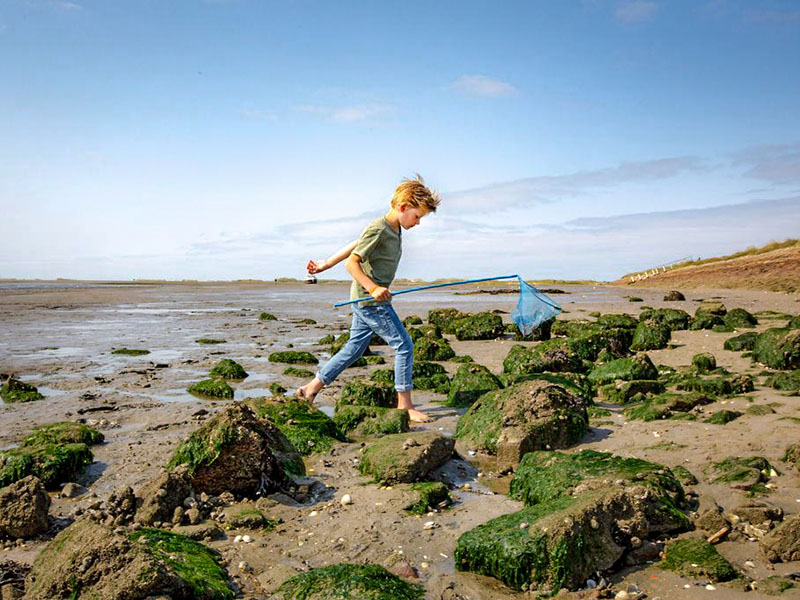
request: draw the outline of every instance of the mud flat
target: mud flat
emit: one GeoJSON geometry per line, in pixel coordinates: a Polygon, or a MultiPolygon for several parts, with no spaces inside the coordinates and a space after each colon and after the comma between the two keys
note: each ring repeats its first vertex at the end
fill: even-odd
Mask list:
{"type": "MultiPolygon", "coordinates": [[[[109,496],[129,486],[138,493],[161,472],[179,445],[234,402],[292,393],[304,380],[293,373],[316,365],[270,361],[276,352],[309,353],[322,364],[329,357],[330,345],[319,340],[347,332],[350,313],[331,304],[347,295],[346,284],[285,284],[0,286],[0,373],[36,387],[45,399],[0,404],[0,450],[19,449],[34,427],[62,421],[79,421],[102,433],[105,441],[90,446],[92,461],[81,473],[50,486],[49,531],[20,541],[3,542],[2,558],[20,568],[33,564],[59,532],[95,511],[108,510],[109,496]],[[186,388],[203,380],[225,358],[239,363],[248,377],[227,380],[234,400],[193,395],[186,388]],[[67,494],[59,484],[76,483],[67,494]],[[277,319],[258,319],[265,311],[277,319]]],[[[672,469],[684,492],[679,508],[690,525],[668,531],[651,529],[643,545],[654,544],[655,554],[638,562],[627,558],[633,548],[618,540],[623,557],[584,578],[608,586],[603,590],[564,584],[566,597],[613,597],[619,591],[671,599],[766,597],[766,589],[786,588],[779,597],[800,598],[800,583],[789,576],[800,572],[800,561],[769,562],[761,542],[800,511],[800,470],[787,448],[800,439],[800,395],[768,385],[776,375],[793,373],[754,362],[748,351],[725,350],[726,341],[741,334],[783,327],[800,309],[797,295],[747,290],[683,289],[685,301],[663,301],[664,290],[600,286],[554,285],[566,293],[551,296],[566,309],[558,321],[600,321],[598,315],[627,313],[637,326],[643,310],[675,308],[698,320],[697,308],[722,303],[724,310],[743,309],[758,318],[756,325],[713,329],[670,329],[666,346],[643,350],[659,374],[635,390],[616,374],[595,384],[586,403],[589,419],[585,435],[557,451],[571,455],[586,449],[646,461],[672,469]],[[727,528],[713,546],[738,575],[733,583],[718,582],[708,573],[696,571],[665,569],[659,553],[681,555],[668,545],[675,540],[705,538],[727,528]],[[724,477],[720,464],[730,458],[764,458],[745,485],[724,477]],[[686,405],[689,394],[704,394],[704,400],[686,405]],[[711,354],[716,364],[710,367],[697,354],[711,354]]],[[[413,512],[404,510],[420,498],[410,483],[377,481],[358,467],[378,437],[366,436],[347,442],[334,439],[320,452],[300,447],[306,475],[294,474],[294,484],[247,500],[237,497],[209,500],[195,527],[218,525],[221,531],[204,542],[217,553],[239,597],[268,598],[291,576],[340,563],[381,565],[410,577],[426,598],[521,598],[556,592],[564,580],[503,582],[500,578],[456,569],[456,551],[463,535],[496,518],[536,509],[509,493],[517,469],[497,462],[496,456],[457,438],[454,455],[424,477],[445,484],[451,501],[413,512]],[[265,520],[241,518],[241,512],[258,512],[265,520]]],[[[416,314],[427,325],[429,309],[450,307],[465,313],[495,311],[507,324],[516,299],[510,294],[460,294],[439,291],[399,296],[394,305],[402,319],[416,314]]],[[[415,402],[435,420],[412,428],[399,442],[410,453],[435,433],[451,439],[468,407],[452,407],[430,368],[431,389],[415,391],[415,402]]],[[[550,341],[515,341],[511,332],[489,340],[460,340],[446,332],[442,334],[458,357],[469,355],[507,388],[486,393],[501,394],[515,383],[504,363],[515,344],[531,350],[550,341]]],[[[571,341],[580,335],[561,326],[553,331],[558,344],[578,354],[578,384],[598,366],[636,354],[609,341],[605,329],[593,358],[571,341]]],[[[346,384],[392,366],[392,350],[375,344],[371,351],[386,362],[350,368],[315,400],[322,412],[331,416],[346,384]]],[[[437,360],[451,380],[465,363],[437,360]]],[[[185,514],[174,531],[189,532],[185,514]]],[[[304,418],[296,415],[281,426],[290,428],[304,418]]],[[[624,340],[627,333],[615,323],[614,331],[624,340]]],[[[116,527],[132,526],[124,517],[116,527]]],[[[564,497],[579,497],[573,488],[564,497]]]]}

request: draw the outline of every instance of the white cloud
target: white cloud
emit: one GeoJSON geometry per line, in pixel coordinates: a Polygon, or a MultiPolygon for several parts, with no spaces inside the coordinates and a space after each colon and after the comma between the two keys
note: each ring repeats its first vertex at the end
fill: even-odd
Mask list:
{"type": "Polygon", "coordinates": [[[645,0],[629,0],[618,4],[615,13],[616,20],[626,23],[635,23],[648,21],[653,19],[658,8],[657,3],[645,0]]]}
{"type": "Polygon", "coordinates": [[[746,167],[745,175],[775,184],[789,184],[800,183],[800,143],[791,144],[753,146],[733,155],[733,161],[734,165],[746,167]]]}
{"type": "Polygon", "coordinates": [[[509,83],[482,75],[462,75],[451,84],[450,87],[471,95],[485,97],[499,97],[512,95],[518,93],[517,88],[509,83]]]}
{"type": "Polygon", "coordinates": [[[397,109],[396,104],[375,102],[343,106],[334,106],[307,104],[300,105],[296,107],[299,111],[317,115],[333,122],[341,123],[376,122],[395,113],[397,109]]]}
{"type": "Polygon", "coordinates": [[[248,108],[244,108],[239,111],[239,115],[244,118],[250,120],[259,120],[278,121],[278,115],[276,111],[264,110],[248,108]]]}

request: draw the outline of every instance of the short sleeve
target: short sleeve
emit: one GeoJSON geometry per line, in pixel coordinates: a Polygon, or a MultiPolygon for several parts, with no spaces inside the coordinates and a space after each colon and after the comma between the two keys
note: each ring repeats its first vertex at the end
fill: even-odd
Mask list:
{"type": "Polygon", "coordinates": [[[378,244],[382,229],[373,225],[369,225],[365,229],[358,240],[356,245],[352,252],[353,254],[357,254],[363,260],[368,259],[375,248],[378,244]]]}

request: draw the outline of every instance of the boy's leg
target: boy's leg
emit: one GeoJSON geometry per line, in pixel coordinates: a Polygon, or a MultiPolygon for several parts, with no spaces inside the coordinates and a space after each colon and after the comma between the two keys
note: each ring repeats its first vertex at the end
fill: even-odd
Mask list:
{"type": "Polygon", "coordinates": [[[337,354],[332,357],[318,372],[312,381],[298,389],[298,395],[307,399],[312,399],[325,386],[333,382],[341,372],[363,355],[367,348],[373,332],[368,325],[358,315],[354,310],[350,333],[350,338],[337,354]]]}

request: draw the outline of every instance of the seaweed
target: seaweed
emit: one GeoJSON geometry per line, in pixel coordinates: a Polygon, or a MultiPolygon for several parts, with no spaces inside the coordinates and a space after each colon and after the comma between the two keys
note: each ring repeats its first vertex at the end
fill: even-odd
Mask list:
{"type": "Polygon", "coordinates": [[[294,399],[278,400],[267,398],[251,398],[244,402],[254,409],[258,417],[262,419],[266,418],[276,425],[298,451],[303,455],[328,451],[336,441],[346,441],[345,437],[332,419],[306,401],[294,399]]]}
{"type": "Polygon", "coordinates": [[[716,359],[712,353],[697,353],[692,358],[692,366],[696,369],[698,373],[707,373],[716,369],[717,365],[716,359]]]}
{"type": "Polygon", "coordinates": [[[719,554],[715,547],[704,539],[696,538],[673,540],[667,544],[664,551],[664,559],[659,563],[660,567],[686,576],[701,577],[706,577],[715,582],[724,582],[737,579],[740,575],[726,559],[719,554]]]}
{"type": "Polygon", "coordinates": [[[410,488],[412,492],[416,492],[417,497],[415,501],[405,507],[405,510],[411,513],[420,515],[425,514],[430,510],[438,508],[444,505],[450,505],[451,500],[447,486],[441,482],[420,482],[411,484],[410,488]]]}
{"type": "Polygon", "coordinates": [[[752,350],[754,348],[755,342],[759,334],[755,332],[747,332],[740,335],[729,338],[724,342],[723,348],[726,350],[739,352],[752,350]]]}
{"type": "Polygon", "coordinates": [[[447,340],[443,339],[434,339],[423,337],[414,342],[414,361],[445,361],[450,359],[455,356],[455,352],[447,340]]]}
{"type": "Polygon", "coordinates": [[[234,391],[223,379],[206,379],[191,385],[186,389],[189,393],[203,397],[212,398],[232,399],[234,396],[234,391]]]}
{"type": "Polygon", "coordinates": [[[666,347],[671,337],[671,328],[655,320],[646,320],[639,322],[633,335],[633,339],[630,345],[631,351],[640,351],[660,349],[666,347]]]}
{"type": "Polygon", "coordinates": [[[495,313],[487,312],[482,312],[454,320],[450,325],[457,339],[461,341],[468,340],[480,340],[495,339],[501,336],[505,331],[501,317],[495,313]]]}
{"type": "Polygon", "coordinates": [[[408,582],[390,573],[379,565],[357,565],[344,563],[313,569],[294,576],[284,581],[276,591],[276,596],[284,600],[343,600],[347,599],[360,600],[421,600],[424,596],[424,587],[408,582]]]}
{"type": "Polygon", "coordinates": [[[488,392],[502,388],[502,382],[484,366],[476,363],[468,363],[460,366],[456,372],[450,384],[446,406],[462,407],[469,406],[482,395],[488,392]]]}
{"type": "Polygon", "coordinates": [[[150,354],[150,351],[146,349],[138,349],[122,348],[112,350],[111,354],[119,355],[136,356],[141,356],[150,354]]]}
{"type": "Polygon", "coordinates": [[[784,328],[771,328],[760,334],[756,339],[752,352],[752,359],[774,369],[787,370],[800,368],[800,330],[784,328]]]}
{"type": "Polygon", "coordinates": [[[223,359],[212,368],[209,374],[211,378],[217,378],[225,380],[241,380],[249,376],[248,374],[240,364],[231,359],[223,359]]]}
{"type": "Polygon", "coordinates": [[[409,430],[408,410],[371,406],[342,405],[337,408],[333,418],[334,422],[342,433],[359,436],[392,434],[405,432],[409,430]]]}
{"type": "Polygon", "coordinates": [[[41,400],[45,398],[34,385],[23,382],[13,377],[9,377],[4,385],[0,389],[0,398],[7,403],[22,403],[41,400]]]}
{"type": "Polygon", "coordinates": [[[395,391],[393,385],[381,381],[377,381],[364,378],[359,378],[350,381],[345,384],[336,403],[337,408],[344,405],[379,406],[390,408],[396,406],[397,402],[397,396],[395,391]]]}
{"type": "Polygon", "coordinates": [[[740,417],[743,413],[739,411],[723,409],[715,412],[703,421],[706,423],[720,425],[724,425],[740,417]]]}
{"type": "Polygon", "coordinates": [[[261,312],[259,315],[259,321],[274,321],[278,320],[276,316],[270,313],[266,312],[261,312]]]}
{"type": "Polygon", "coordinates": [[[223,344],[228,342],[222,339],[206,338],[200,338],[195,340],[196,343],[203,345],[210,345],[223,344]]]}
{"type": "Polygon", "coordinates": [[[592,369],[588,375],[589,381],[595,385],[600,385],[609,383],[619,380],[656,380],[658,377],[658,371],[646,353],[639,353],[633,358],[621,358],[599,365],[592,369]]]}
{"type": "Polygon", "coordinates": [[[28,447],[73,443],[82,443],[88,445],[101,444],[104,440],[104,435],[97,430],[84,424],[76,422],[63,421],[34,427],[29,435],[24,438],[21,447],[28,447]]]}
{"type": "Polygon", "coordinates": [[[282,351],[271,353],[268,358],[269,362],[285,363],[290,364],[302,364],[309,365],[318,364],[318,360],[312,353],[305,351],[282,351]]]}

